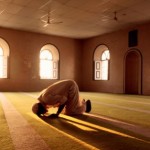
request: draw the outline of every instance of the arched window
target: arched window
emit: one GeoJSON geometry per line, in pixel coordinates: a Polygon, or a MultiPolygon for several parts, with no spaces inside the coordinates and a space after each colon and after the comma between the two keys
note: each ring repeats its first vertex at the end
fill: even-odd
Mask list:
{"type": "Polygon", "coordinates": [[[94,57],[94,65],[95,63],[94,71],[95,75],[94,73],[94,79],[97,80],[108,80],[109,67],[110,53],[108,49],[105,45],[101,45],[95,50],[94,57]]]}
{"type": "Polygon", "coordinates": [[[43,79],[58,79],[58,68],[59,54],[57,49],[52,45],[48,44],[48,45],[43,46],[40,52],[40,78],[43,79]]]}
{"type": "Polygon", "coordinates": [[[8,65],[7,67],[8,63],[7,64],[8,61],[9,51],[9,47],[7,43],[6,44],[6,40],[5,42],[1,37],[0,40],[0,78],[7,78],[8,74],[7,76],[8,72],[7,74],[8,65]]]}
{"type": "Polygon", "coordinates": [[[0,48],[0,78],[4,77],[3,76],[3,51],[1,47],[0,48]]]}

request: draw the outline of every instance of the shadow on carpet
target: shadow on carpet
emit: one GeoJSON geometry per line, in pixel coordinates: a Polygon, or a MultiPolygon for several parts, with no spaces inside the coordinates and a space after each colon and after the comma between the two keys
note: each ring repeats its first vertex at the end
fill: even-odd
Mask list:
{"type": "Polygon", "coordinates": [[[75,116],[71,117],[71,116],[62,115],[58,118],[49,118],[44,116],[40,117],[42,120],[61,131],[62,131],[78,139],[79,140],[83,141],[99,149],[108,150],[125,150],[129,149],[136,150],[149,150],[150,144],[148,141],[143,139],[132,136],[126,132],[109,124],[100,121],[94,118],[85,115],[75,116]]]}

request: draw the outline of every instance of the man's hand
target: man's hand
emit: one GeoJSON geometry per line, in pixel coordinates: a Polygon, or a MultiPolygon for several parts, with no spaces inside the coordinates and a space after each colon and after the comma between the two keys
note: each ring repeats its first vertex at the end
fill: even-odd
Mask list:
{"type": "Polygon", "coordinates": [[[51,118],[58,118],[58,114],[52,114],[47,117],[51,118]]]}

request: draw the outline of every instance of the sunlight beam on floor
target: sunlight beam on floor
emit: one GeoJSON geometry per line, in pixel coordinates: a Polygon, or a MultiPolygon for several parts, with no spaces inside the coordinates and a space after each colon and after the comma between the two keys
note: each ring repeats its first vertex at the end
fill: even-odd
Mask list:
{"type": "Polygon", "coordinates": [[[85,147],[86,147],[91,150],[101,150],[85,142],[78,139],[71,135],[67,134],[67,133],[62,131],[55,127],[47,123],[38,117],[34,114],[30,113],[29,115],[35,119],[39,121],[44,124],[48,125],[49,126],[53,129],[62,134],[65,136],[69,137],[70,138],[76,142],[77,142],[85,147]]]}

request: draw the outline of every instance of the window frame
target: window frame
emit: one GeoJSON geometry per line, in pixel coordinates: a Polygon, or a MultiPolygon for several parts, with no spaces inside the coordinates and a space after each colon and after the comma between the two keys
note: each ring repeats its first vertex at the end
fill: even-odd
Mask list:
{"type": "Polygon", "coordinates": [[[52,56],[52,59],[48,61],[51,61],[52,63],[52,69],[51,67],[52,71],[50,76],[45,78],[43,77],[41,77],[41,72],[40,74],[41,69],[40,62],[41,62],[41,58],[40,57],[39,68],[39,77],[41,80],[46,79],[51,79],[49,80],[54,79],[58,79],[59,77],[58,72],[59,74],[59,69],[58,71],[59,67],[59,55],[58,51],[56,47],[50,44],[46,44],[48,45],[43,46],[40,51],[40,55],[41,53],[41,52],[46,50],[50,52],[52,56]]]}
{"type": "Polygon", "coordinates": [[[4,39],[0,38],[0,46],[2,54],[0,56],[3,64],[2,65],[2,73],[1,71],[0,79],[7,79],[8,77],[8,69],[9,65],[8,67],[9,53],[9,45],[8,44],[4,39]]]}
{"type": "Polygon", "coordinates": [[[105,81],[109,80],[109,74],[110,74],[109,72],[110,68],[109,70],[110,66],[110,50],[105,45],[101,45],[97,47],[94,53],[94,80],[98,81],[97,80],[105,81]],[[105,59],[101,58],[103,57],[105,52],[109,53],[108,54],[105,59]],[[103,63],[107,62],[106,66],[107,64],[107,71],[106,70],[106,69],[103,69],[103,67],[105,64],[103,63]],[[106,72],[103,71],[106,71],[107,73],[105,77],[105,74],[104,76],[102,75],[106,72]]]}

